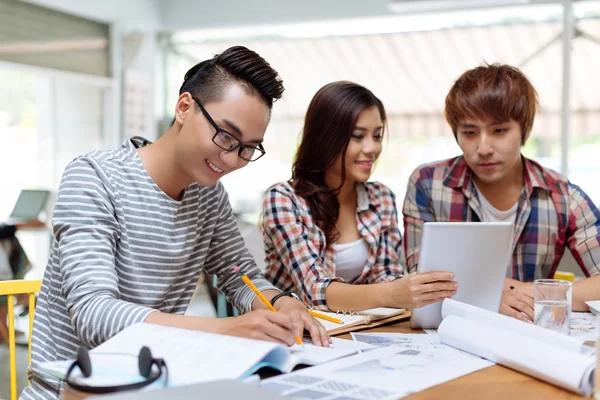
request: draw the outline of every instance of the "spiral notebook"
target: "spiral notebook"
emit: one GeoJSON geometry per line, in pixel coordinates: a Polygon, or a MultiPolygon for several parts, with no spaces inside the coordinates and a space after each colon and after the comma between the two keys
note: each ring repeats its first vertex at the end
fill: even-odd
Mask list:
{"type": "Polygon", "coordinates": [[[375,308],[358,312],[354,312],[350,314],[338,312],[318,312],[328,316],[339,319],[344,323],[340,324],[321,319],[318,319],[330,335],[337,335],[374,327],[393,322],[400,322],[410,319],[411,313],[405,309],[387,308],[375,308]]]}

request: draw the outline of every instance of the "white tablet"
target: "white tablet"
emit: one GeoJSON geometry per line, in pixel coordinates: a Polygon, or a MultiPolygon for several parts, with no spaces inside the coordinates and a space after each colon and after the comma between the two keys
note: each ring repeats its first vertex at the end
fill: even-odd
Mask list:
{"type": "MultiPolygon", "coordinates": [[[[511,258],[512,250],[513,224],[509,222],[430,222],[424,224],[417,273],[446,271],[455,273],[455,280],[460,285],[453,299],[495,312],[499,311],[504,279],[511,258]]],[[[432,304],[412,310],[411,328],[437,328],[442,321],[441,310],[442,302],[432,304]]]]}

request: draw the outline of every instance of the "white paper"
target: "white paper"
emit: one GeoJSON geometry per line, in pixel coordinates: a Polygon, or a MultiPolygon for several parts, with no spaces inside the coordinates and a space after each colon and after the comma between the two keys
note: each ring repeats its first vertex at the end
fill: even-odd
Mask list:
{"type": "MultiPolygon", "coordinates": [[[[569,335],[583,341],[591,341],[595,343],[598,337],[597,317],[593,313],[576,312],[572,312],[571,317],[570,331],[569,335]]],[[[594,348],[590,348],[590,350],[594,351],[594,348]]]]}
{"type": "Polygon", "coordinates": [[[371,316],[375,317],[379,319],[404,312],[405,312],[405,309],[404,309],[380,307],[378,308],[371,309],[360,311],[359,314],[367,316],[371,316]]]}
{"type": "MultiPolygon", "coordinates": [[[[292,373],[261,381],[261,386],[266,389],[276,391],[286,396],[316,399],[397,399],[487,367],[493,364],[488,361],[469,355],[463,355],[450,347],[448,353],[435,349],[417,350],[396,345],[390,345],[314,367],[303,369],[292,373]]],[[[441,345],[430,335],[419,335],[424,337],[430,337],[429,342],[423,339],[422,343],[432,346],[441,345]]]]}
{"type": "Polygon", "coordinates": [[[496,313],[451,299],[444,299],[442,306],[442,318],[452,315],[461,316],[465,318],[488,324],[504,329],[513,331],[527,337],[534,337],[538,340],[553,344],[566,350],[588,354],[590,349],[585,345],[583,340],[543,328],[497,313],[496,313]]]}
{"type": "MultiPolygon", "coordinates": [[[[163,358],[168,366],[169,374],[169,386],[174,386],[211,381],[221,379],[236,379],[245,377],[263,366],[269,366],[288,373],[296,364],[300,363],[312,365],[356,353],[357,350],[320,348],[309,344],[289,348],[275,343],[150,324],[143,323],[130,326],[90,352],[94,379],[83,382],[92,385],[105,385],[107,379],[121,385],[123,380],[131,383],[140,379],[137,367],[137,356],[142,346],[149,347],[154,358],[163,358]]],[[[41,363],[40,370],[63,380],[71,361],[41,363]]]]}
{"type": "MultiPolygon", "coordinates": [[[[341,342],[343,339],[337,339],[332,346],[326,347],[316,346],[305,340],[303,345],[295,345],[290,348],[290,360],[287,365],[286,371],[282,372],[289,372],[298,364],[316,365],[328,362],[340,358],[357,353],[358,349],[354,346],[349,345],[341,342]]],[[[352,342],[347,340],[344,342],[352,342]]]]}
{"type": "Polygon", "coordinates": [[[600,300],[595,300],[593,301],[586,301],[585,303],[587,304],[589,308],[591,313],[595,315],[600,315],[600,300]]]}
{"type": "Polygon", "coordinates": [[[370,319],[374,321],[394,315],[400,314],[406,311],[405,309],[387,308],[380,307],[361,311],[357,313],[353,313],[352,315],[340,313],[318,311],[321,313],[331,317],[336,318],[342,321],[342,324],[340,324],[322,319],[317,318],[327,331],[329,331],[348,325],[354,324],[361,321],[365,321],[370,319]]]}
{"type": "MultiPolygon", "coordinates": [[[[394,345],[407,349],[417,350],[424,353],[431,353],[434,358],[444,359],[455,356],[468,358],[473,357],[481,358],[442,343],[437,333],[421,334],[382,333],[352,333],[353,339],[362,342],[372,345],[382,347],[394,345]]],[[[495,363],[489,362],[490,367],[495,363]]]]}
{"type": "Polygon", "coordinates": [[[495,362],[572,391],[589,396],[593,391],[593,372],[595,365],[595,358],[582,352],[580,340],[481,309],[461,303],[445,299],[442,310],[444,318],[438,329],[438,335],[443,343],[495,362]]]}
{"type": "Polygon", "coordinates": [[[341,350],[353,350],[358,353],[362,351],[367,350],[375,349],[377,347],[370,344],[353,340],[344,339],[332,337],[332,343],[330,347],[341,350]]]}
{"type": "Polygon", "coordinates": [[[354,332],[350,334],[356,342],[357,341],[380,347],[393,345],[397,345],[404,348],[420,350],[428,350],[432,351],[435,349],[432,346],[436,344],[440,344],[439,338],[435,335],[412,334],[390,333],[368,333],[354,332]]]}
{"type": "Polygon", "coordinates": [[[365,317],[361,315],[356,315],[350,316],[327,312],[319,312],[338,319],[342,321],[342,324],[340,324],[326,320],[317,318],[318,321],[322,324],[326,331],[330,331],[344,326],[353,324],[365,320],[365,317]]]}

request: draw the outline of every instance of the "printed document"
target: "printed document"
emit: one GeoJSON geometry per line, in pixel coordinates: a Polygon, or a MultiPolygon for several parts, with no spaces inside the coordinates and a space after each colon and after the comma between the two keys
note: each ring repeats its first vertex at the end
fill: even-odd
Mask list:
{"type": "Polygon", "coordinates": [[[438,329],[438,334],[442,343],[497,363],[574,392],[589,396],[594,392],[593,375],[595,364],[595,358],[590,350],[581,339],[552,331],[499,314],[450,299],[445,299],[442,306],[442,314],[443,320],[438,329]]]}
{"type": "MultiPolygon", "coordinates": [[[[153,358],[163,358],[168,366],[169,374],[168,386],[174,386],[225,379],[236,379],[243,378],[263,367],[271,367],[283,372],[289,372],[298,364],[313,365],[326,362],[358,352],[355,346],[332,348],[318,347],[308,343],[289,348],[275,343],[144,323],[140,323],[128,327],[98,347],[90,351],[90,355],[93,372],[92,377],[85,379],[74,374],[81,383],[91,385],[105,385],[131,383],[141,380],[137,366],[139,350],[145,345],[150,348],[153,358]]],[[[40,370],[62,380],[72,360],[41,363],[40,370]]]]}
{"type": "Polygon", "coordinates": [[[360,334],[354,333],[355,337],[365,340],[370,344],[385,343],[384,347],[379,348],[317,366],[300,370],[287,375],[283,375],[261,381],[260,385],[266,389],[276,391],[285,396],[321,400],[397,399],[490,366],[494,364],[493,363],[441,344],[436,335],[388,334],[360,334]]]}

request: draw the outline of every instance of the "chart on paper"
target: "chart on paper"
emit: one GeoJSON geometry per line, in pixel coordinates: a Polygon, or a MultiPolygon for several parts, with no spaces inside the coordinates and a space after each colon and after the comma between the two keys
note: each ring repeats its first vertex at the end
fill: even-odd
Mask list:
{"type": "Polygon", "coordinates": [[[493,363],[455,350],[442,345],[436,335],[408,335],[393,337],[389,334],[369,339],[370,344],[383,341],[400,343],[382,347],[316,367],[308,368],[287,375],[283,375],[262,381],[261,386],[266,389],[276,391],[290,398],[324,400],[397,399],[492,365],[493,363]]]}

